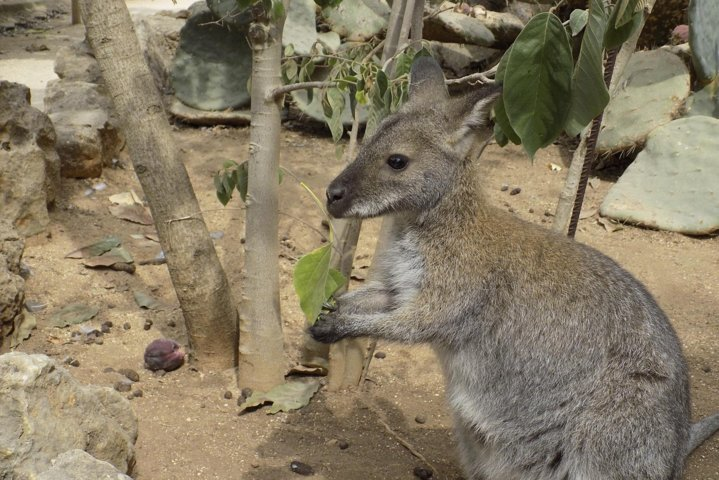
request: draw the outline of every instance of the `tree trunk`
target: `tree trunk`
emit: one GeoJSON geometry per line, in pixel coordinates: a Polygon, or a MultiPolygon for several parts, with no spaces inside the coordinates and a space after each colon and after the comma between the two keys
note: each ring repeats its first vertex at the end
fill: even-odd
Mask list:
{"type": "Polygon", "coordinates": [[[123,0],[106,0],[102,2],[83,0],[81,4],[82,17],[87,29],[87,36],[100,67],[107,88],[119,116],[136,173],[147,198],[167,261],[168,268],[184,317],[194,358],[209,369],[231,368],[236,364],[237,326],[237,313],[231,296],[227,279],[214,249],[184,166],[177,158],[175,146],[160,96],[140,48],[128,10],[123,0]]]}
{"type": "Polygon", "coordinates": [[[270,13],[258,12],[248,34],[253,54],[252,70],[250,148],[246,218],[245,266],[244,294],[240,312],[240,328],[239,373],[241,385],[264,391],[284,382],[284,376],[287,366],[283,345],[282,323],[279,297],[278,180],[282,98],[275,100],[271,94],[274,89],[281,86],[282,32],[284,17],[271,20],[266,17],[270,13]]]}

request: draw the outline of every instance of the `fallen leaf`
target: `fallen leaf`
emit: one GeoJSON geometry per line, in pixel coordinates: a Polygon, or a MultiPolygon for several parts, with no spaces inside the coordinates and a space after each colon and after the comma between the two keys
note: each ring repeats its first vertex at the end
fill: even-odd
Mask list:
{"type": "Polygon", "coordinates": [[[119,247],[121,243],[119,239],[114,236],[110,236],[96,243],[82,247],[74,251],[67,254],[64,258],[72,258],[74,259],[85,258],[102,255],[104,253],[109,251],[114,248],[119,247]]]}
{"type": "Polygon", "coordinates": [[[133,190],[109,196],[108,199],[113,203],[120,205],[132,205],[137,204],[142,205],[142,201],[138,195],[133,190]]]}
{"type": "Polygon", "coordinates": [[[314,376],[325,376],[328,374],[328,370],[326,367],[318,366],[307,366],[298,364],[294,366],[289,370],[288,375],[314,376]]]}
{"type": "Polygon", "coordinates": [[[16,347],[23,341],[30,337],[32,329],[35,329],[37,324],[35,315],[28,312],[24,312],[21,319],[16,319],[17,322],[13,331],[10,337],[10,347],[11,349],[16,347]]]}
{"type": "Polygon", "coordinates": [[[161,306],[160,302],[144,292],[135,290],[133,292],[134,298],[138,306],[142,308],[149,309],[157,309],[161,306]]]}
{"type": "Polygon", "coordinates": [[[589,218],[597,214],[598,212],[598,208],[590,208],[588,209],[582,209],[582,210],[579,217],[581,220],[589,218]]]}
{"type": "Polygon", "coordinates": [[[244,410],[248,408],[259,407],[266,403],[272,403],[272,405],[267,411],[268,414],[274,414],[282,411],[286,412],[298,409],[307,405],[312,397],[319,388],[320,384],[318,379],[302,379],[304,380],[290,381],[275,387],[267,393],[256,391],[244,402],[240,405],[240,409],[244,410]]]}
{"type": "Polygon", "coordinates": [[[91,319],[99,313],[99,309],[82,304],[76,303],[78,304],[71,304],[64,307],[52,315],[49,320],[51,326],[62,328],[67,326],[81,323],[91,319]]]}
{"type": "Polygon", "coordinates": [[[597,218],[597,222],[603,226],[608,232],[612,233],[623,229],[623,225],[604,217],[597,218]]]}
{"type": "Polygon", "coordinates": [[[155,242],[159,243],[159,236],[156,234],[148,233],[144,235],[146,236],[145,237],[155,242]]]}
{"type": "Polygon", "coordinates": [[[111,214],[121,219],[144,225],[152,225],[153,221],[149,211],[143,206],[139,204],[134,204],[132,205],[112,205],[108,207],[111,214]]]}

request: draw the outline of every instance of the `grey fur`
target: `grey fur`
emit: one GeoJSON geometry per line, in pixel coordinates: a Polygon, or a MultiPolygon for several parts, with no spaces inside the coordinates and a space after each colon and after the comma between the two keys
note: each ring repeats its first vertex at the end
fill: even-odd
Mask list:
{"type": "Polygon", "coordinates": [[[483,90],[458,98],[449,98],[438,65],[429,59],[414,63],[409,103],[380,126],[377,134],[363,145],[357,159],[328,186],[328,209],[335,217],[393,215],[392,245],[376,259],[375,276],[367,286],[339,297],[337,310],[322,316],[309,331],[318,341],[333,342],[346,337],[370,336],[406,343],[429,343],[434,347],[446,376],[448,400],[454,417],[461,462],[471,480],[588,480],[607,479],[678,480],[681,476],[689,442],[690,422],[688,376],[679,341],[665,315],[643,285],[604,254],[489,206],[480,193],[475,163],[466,158],[487,119],[496,90],[483,90]],[[389,156],[398,154],[410,159],[406,169],[394,170],[386,163],[389,156]]]}

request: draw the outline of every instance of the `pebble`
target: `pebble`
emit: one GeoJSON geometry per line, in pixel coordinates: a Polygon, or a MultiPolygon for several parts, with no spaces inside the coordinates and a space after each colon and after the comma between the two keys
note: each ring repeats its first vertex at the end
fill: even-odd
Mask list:
{"type": "Polygon", "coordinates": [[[534,213],[536,211],[532,208],[529,208],[528,212],[530,213],[534,213]]]}
{"type": "Polygon", "coordinates": [[[123,329],[126,330],[130,330],[131,328],[131,324],[129,322],[125,322],[123,325],[123,329]]]}
{"type": "Polygon", "coordinates": [[[147,331],[148,330],[150,330],[153,324],[152,320],[148,319],[146,319],[143,326],[143,329],[147,331]]]}
{"type": "Polygon", "coordinates": [[[386,353],[381,351],[377,351],[374,355],[374,357],[378,359],[382,359],[386,358],[386,353]]]}
{"type": "Polygon", "coordinates": [[[507,191],[509,189],[509,185],[507,184],[502,184],[500,188],[500,191],[507,191]]]}
{"type": "Polygon", "coordinates": [[[132,396],[135,397],[143,397],[144,393],[143,393],[142,389],[137,389],[132,392],[132,396]]]}
{"type": "Polygon", "coordinates": [[[133,382],[138,382],[140,381],[140,377],[137,371],[127,368],[122,368],[117,370],[117,373],[124,375],[125,377],[133,382]]]}
{"type": "Polygon", "coordinates": [[[314,474],[314,469],[309,465],[304,463],[297,460],[293,460],[290,464],[290,470],[297,474],[305,476],[309,476],[314,474]]]}
{"type": "Polygon", "coordinates": [[[414,467],[413,472],[414,476],[422,480],[427,480],[432,479],[433,475],[432,471],[422,467],[414,467]]]}
{"type": "Polygon", "coordinates": [[[166,325],[172,328],[176,327],[176,322],[173,320],[169,320],[166,325]]]}
{"type": "Polygon", "coordinates": [[[346,450],[348,447],[349,449],[349,444],[347,441],[343,440],[339,440],[337,443],[338,446],[340,450],[346,450]]]}
{"type": "Polygon", "coordinates": [[[705,367],[702,367],[702,371],[705,373],[710,373],[712,371],[711,367],[707,366],[703,366],[705,367]]]}
{"type": "Polygon", "coordinates": [[[228,390],[229,391],[225,391],[223,395],[225,399],[232,399],[233,394],[232,393],[232,392],[228,390]]]}
{"type": "Polygon", "coordinates": [[[94,339],[94,343],[100,345],[101,345],[105,342],[104,341],[102,337],[95,337],[94,339]]]}
{"type": "Polygon", "coordinates": [[[253,390],[249,387],[246,387],[241,390],[241,396],[245,398],[246,399],[253,395],[253,390]]]}
{"type": "Polygon", "coordinates": [[[105,321],[107,322],[103,322],[101,325],[100,331],[105,334],[110,332],[113,325],[111,321],[105,321]]]}
{"type": "Polygon", "coordinates": [[[427,420],[425,416],[423,415],[417,415],[415,418],[415,422],[419,424],[425,424],[427,420]]]}
{"type": "Polygon", "coordinates": [[[126,380],[122,380],[117,382],[114,384],[114,389],[119,392],[128,392],[130,391],[132,387],[132,383],[126,380]]]}
{"type": "Polygon", "coordinates": [[[520,187],[516,187],[512,189],[509,194],[512,195],[516,195],[522,192],[520,187]]]}

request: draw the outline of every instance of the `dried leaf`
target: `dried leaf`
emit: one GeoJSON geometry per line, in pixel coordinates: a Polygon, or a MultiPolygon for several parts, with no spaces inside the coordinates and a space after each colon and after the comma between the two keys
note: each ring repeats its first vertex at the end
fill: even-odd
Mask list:
{"type": "Polygon", "coordinates": [[[259,407],[266,403],[272,403],[272,405],[267,411],[268,414],[274,414],[283,411],[287,412],[293,410],[295,410],[307,405],[312,397],[318,391],[320,384],[318,379],[305,379],[301,381],[289,381],[274,388],[267,393],[256,391],[243,403],[239,407],[243,410],[248,408],[259,407]]]}
{"type": "Polygon", "coordinates": [[[108,198],[112,203],[120,205],[132,205],[137,204],[142,205],[142,201],[139,197],[133,190],[128,191],[130,192],[125,192],[113,195],[108,198]]]}
{"type": "Polygon", "coordinates": [[[151,225],[154,223],[150,214],[146,207],[139,204],[134,204],[132,205],[112,205],[108,207],[111,214],[121,219],[144,225],[151,225]]]}
{"type": "Polygon", "coordinates": [[[146,293],[139,291],[133,291],[134,298],[138,306],[142,308],[149,309],[157,309],[161,307],[161,303],[146,293]]]}
{"type": "Polygon", "coordinates": [[[64,307],[52,315],[49,320],[51,326],[62,328],[71,325],[82,323],[95,317],[99,312],[98,308],[88,306],[84,304],[77,303],[75,304],[71,304],[64,307]]]}
{"type": "Polygon", "coordinates": [[[328,374],[328,370],[326,367],[318,366],[296,365],[290,369],[288,375],[314,376],[325,376],[328,374]]]}
{"type": "Polygon", "coordinates": [[[82,247],[72,252],[68,253],[65,257],[74,259],[85,258],[102,255],[104,253],[109,251],[114,248],[119,247],[121,243],[119,239],[114,236],[110,236],[96,243],[82,247]]]}
{"type": "Polygon", "coordinates": [[[582,209],[579,216],[580,220],[583,220],[591,217],[597,214],[598,212],[598,208],[594,208],[582,209]]]}
{"type": "Polygon", "coordinates": [[[30,337],[32,330],[36,328],[37,323],[36,318],[32,313],[24,312],[23,315],[16,317],[16,322],[15,327],[10,337],[10,347],[11,349],[16,347],[23,341],[30,337]]]}
{"type": "Polygon", "coordinates": [[[159,237],[157,234],[147,233],[149,234],[145,234],[145,236],[146,238],[155,242],[159,243],[159,237]]]}
{"type": "Polygon", "coordinates": [[[598,217],[597,222],[603,226],[608,232],[612,233],[623,229],[623,225],[613,221],[611,219],[603,217],[598,217]]]}

